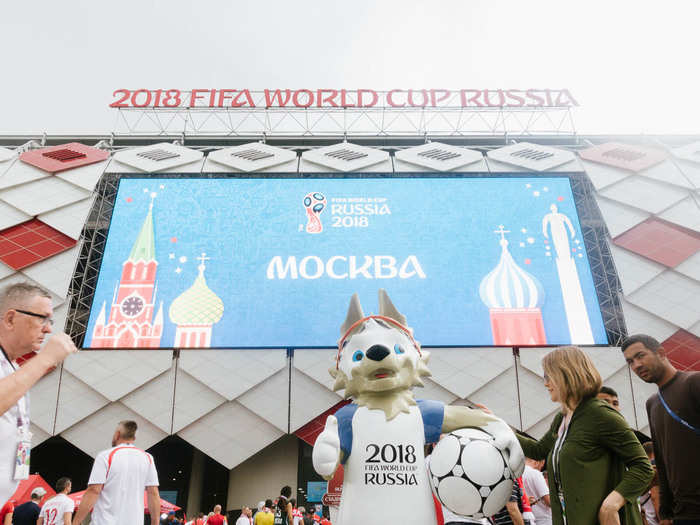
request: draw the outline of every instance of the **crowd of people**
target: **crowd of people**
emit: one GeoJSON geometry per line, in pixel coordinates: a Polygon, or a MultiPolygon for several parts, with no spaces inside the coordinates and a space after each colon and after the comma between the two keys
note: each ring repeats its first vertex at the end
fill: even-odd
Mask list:
{"type": "MultiPolygon", "coordinates": [[[[253,508],[246,506],[242,508],[240,514],[233,525],[274,525],[278,524],[289,525],[332,525],[327,515],[314,506],[307,509],[303,506],[297,506],[296,500],[291,497],[291,487],[285,485],[282,489],[278,498],[274,500],[270,499],[262,500],[253,508]]],[[[221,505],[216,505],[208,515],[200,512],[196,518],[184,522],[185,525],[229,525],[226,517],[221,512],[221,505]]],[[[172,516],[173,513],[162,521],[160,525],[184,525],[172,516]]]]}
{"type": "MultiPolygon", "coordinates": [[[[528,459],[525,474],[514,483],[509,503],[488,521],[494,524],[539,525],[700,525],[700,372],[678,372],[667,358],[664,346],[648,335],[634,335],[623,342],[622,351],[631,370],[643,381],[658,385],[658,391],[647,400],[646,407],[652,440],[643,444],[620,413],[619,398],[613,389],[603,387],[601,377],[586,352],[576,347],[559,347],[543,358],[544,382],[552,401],[562,406],[548,431],[538,440],[517,436],[528,459]]],[[[37,356],[19,368],[17,358],[40,349],[52,326],[51,295],[45,289],[21,282],[0,291],[0,492],[0,525],[80,525],[90,512],[95,525],[140,525],[144,515],[144,490],[147,494],[150,525],[173,525],[174,516],[166,516],[161,524],[157,473],[152,456],[134,445],[137,428],[135,421],[120,421],[112,437],[112,447],[97,454],[85,492],[77,508],[67,495],[71,490],[70,478],[60,478],[56,485],[57,495],[38,507],[44,493],[35,489],[30,502],[15,508],[9,500],[19,481],[29,475],[28,461],[31,439],[27,392],[45,374],[78,349],[65,333],[51,336],[37,356]]],[[[292,525],[329,524],[328,518],[315,515],[314,510],[296,506],[290,487],[285,486],[276,501],[261,502],[255,510],[244,508],[234,525],[292,525]]],[[[229,525],[218,505],[211,514],[190,520],[191,525],[229,525]]],[[[443,525],[476,522],[453,514],[447,509],[439,509],[443,525]]]]}

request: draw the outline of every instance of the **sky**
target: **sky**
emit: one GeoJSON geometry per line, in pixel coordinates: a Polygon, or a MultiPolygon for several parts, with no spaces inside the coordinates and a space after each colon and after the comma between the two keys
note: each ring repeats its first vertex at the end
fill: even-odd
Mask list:
{"type": "Polygon", "coordinates": [[[122,0],[110,3],[97,0],[4,2],[0,14],[0,134],[29,133],[109,133],[115,129],[116,110],[109,108],[114,89],[223,88],[261,90],[267,88],[368,88],[379,90],[398,88],[568,88],[581,105],[573,114],[578,133],[698,134],[700,130],[700,70],[697,66],[697,53],[700,48],[700,3],[688,0],[659,2],[617,0],[577,2],[558,1],[404,0],[300,1],[202,0],[122,0]]]}

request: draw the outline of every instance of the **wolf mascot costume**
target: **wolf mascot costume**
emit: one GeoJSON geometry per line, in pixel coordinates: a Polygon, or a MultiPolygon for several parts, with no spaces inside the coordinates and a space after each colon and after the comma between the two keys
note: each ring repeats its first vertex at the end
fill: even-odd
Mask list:
{"type": "Polygon", "coordinates": [[[509,465],[516,477],[521,475],[524,467],[524,456],[514,434],[505,422],[484,412],[461,406],[445,406],[442,402],[413,399],[412,387],[423,386],[421,378],[430,375],[427,365],[429,353],[421,350],[406,323],[406,318],[396,310],[385,291],[379,290],[379,315],[364,316],[357,294],[352,297],[346,319],[342,326],[336,365],[329,371],[335,379],[334,390],[345,389],[344,398],[353,398],[353,403],[345,406],[327,419],[325,429],[316,440],[312,457],[315,470],[326,479],[331,479],[339,464],[344,464],[345,473],[340,508],[335,525],[427,525],[436,523],[436,515],[424,459],[424,444],[437,442],[441,434],[465,427],[481,427],[495,437],[495,445],[509,452],[509,465]]]}

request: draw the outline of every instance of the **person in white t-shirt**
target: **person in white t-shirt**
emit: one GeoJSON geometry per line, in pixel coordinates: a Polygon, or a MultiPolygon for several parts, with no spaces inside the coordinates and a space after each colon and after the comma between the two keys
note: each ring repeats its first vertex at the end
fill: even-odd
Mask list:
{"type": "Polygon", "coordinates": [[[87,489],[73,520],[79,525],[91,510],[93,511],[91,523],[95,525],[131,525],[143,523],[143,509],[144,489],[148,495],[148,508],[151,519],[151,525],[159,525],[160,503],[157,474],[152,455],[134,446],[137,424],[133,421],[123,421],[118,424],[112,440],[112,448],[100,452],[96,458],[90,476],[87,489]]]}
{"type": "Polygon", "coordinates": [[[549,487],[541,471],[545,460],[537,461],[527,458],[525,469],[522,479],[526,492],[529,498],[536,525],[552,525],[552,517],[550,505],[549,487]]]}
{"type": "Polygon", "coordinates": [[[28,458],[31,439],[28,392],[35,383],[77,349],[68,335],[62,333],[52,336],[40,352],[20,368],[16,359],[39,350],[53,323],[53,312],[51,294],[41,287],[27,283],[16,283],[0,290],[0,506],[13,495],[20,480],[28,478],[29,472],[28,458]]]}
{"type": "Polygon", "coordinates": [[[252,525],[252,510],[248,507],[243,507],[241,514],[237,520],[235,525],[252,525]]]}
{"type": "Polygon", "coordinates": [[[75,504],[73,500],[67,496],[71,491],[72,487],[72,483],[70,479],[66,477],[61,477],[57,482],[55,487],[57,495],[45,502],[41,510],[37,521],[37,525],[71,525],[72,521],[72,515],[75,509],[75,504]]]}

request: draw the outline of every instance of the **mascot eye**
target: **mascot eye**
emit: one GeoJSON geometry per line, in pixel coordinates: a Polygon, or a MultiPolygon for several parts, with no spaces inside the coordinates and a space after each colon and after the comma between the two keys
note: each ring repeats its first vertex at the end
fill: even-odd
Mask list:
{"type": "Polygon", "coordinates": [[[400,344],[395,344],[394,349],[394,350],[396,354],[401,354],[405,353],[405,351],[402,346],[398,345],[400,344]]]}
{"type": "Polygon", "coordinates": [[[352,358],[353,362],[358,362],[362,360],[364,356],[364,353],[360,350],[356,350],[352,358]]]}

